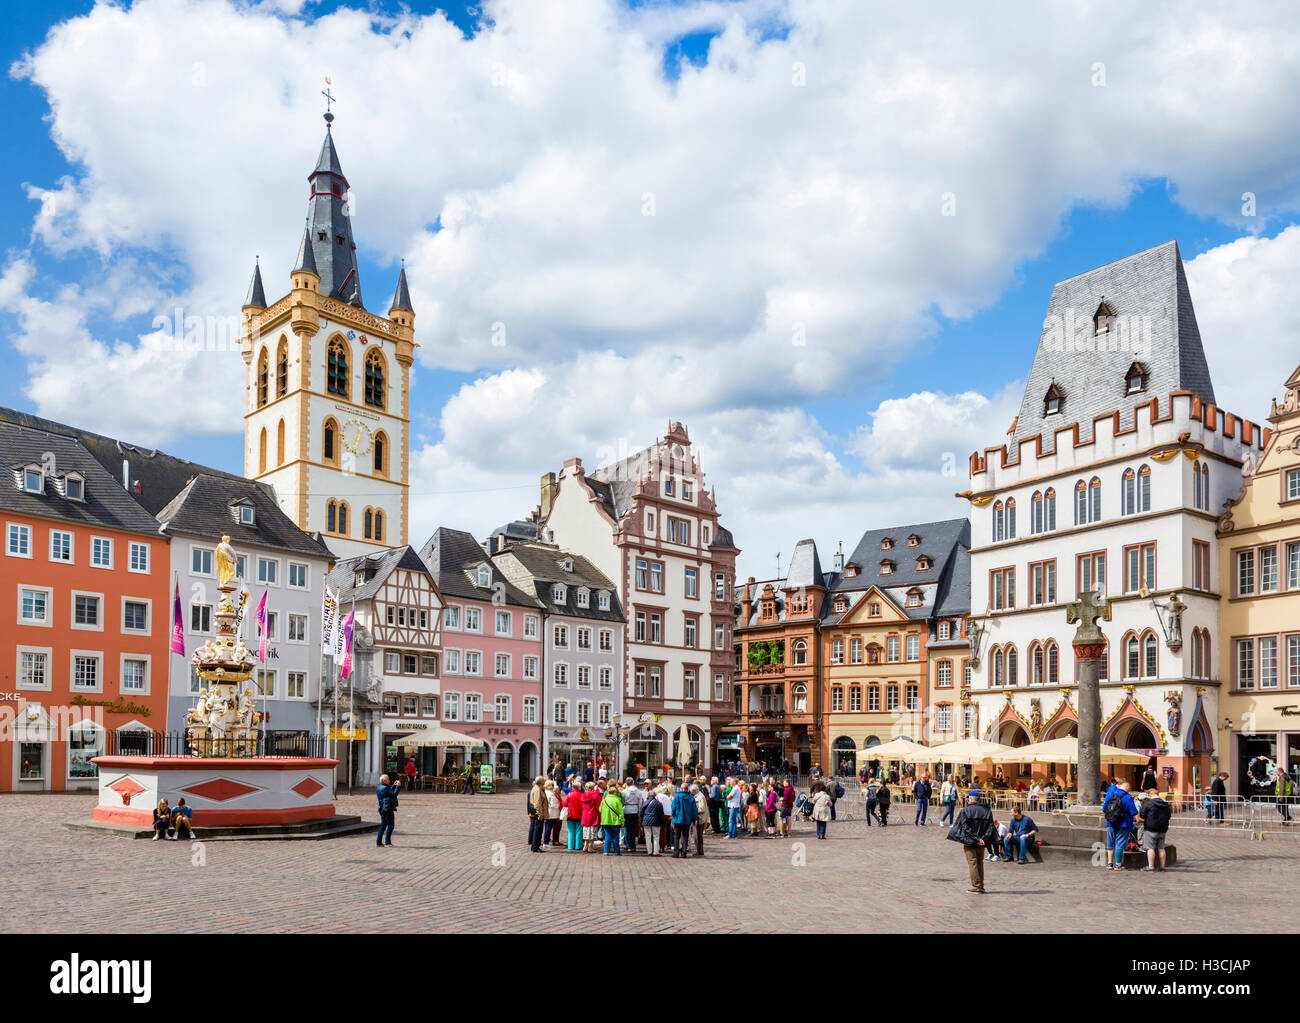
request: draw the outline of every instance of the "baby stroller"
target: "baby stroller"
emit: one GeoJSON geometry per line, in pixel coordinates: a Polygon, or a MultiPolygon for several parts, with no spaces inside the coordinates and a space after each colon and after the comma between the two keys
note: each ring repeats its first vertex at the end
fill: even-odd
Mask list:
{"type": "Polygon", "coordinates": [[[808,793],[800,793],[797,797],[794,806],[794,811],[798,814],[799,818],[805,822],[812,822],[813,802],[808,793]]]}

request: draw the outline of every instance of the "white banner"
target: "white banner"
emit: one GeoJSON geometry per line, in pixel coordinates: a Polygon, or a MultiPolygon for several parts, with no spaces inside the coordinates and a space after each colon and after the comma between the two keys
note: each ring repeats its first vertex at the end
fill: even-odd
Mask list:
{"type": "Polygon", "coordinates": [[[336,652],[340,637],[337,596],[326,586],[323,598],[321,626],[321,634],[322,652],[331,655],[338,661],[339,656],[336,652]]]}
{"type": "Polygon", "coordinates": [[[234,625],[234,630],[237,637],[243,639],[242,627],[248,602],[250,597],[250,593],[245,583],[241,579],[239,596],[237,598],[236,608],[237,616],[234,625]]]}

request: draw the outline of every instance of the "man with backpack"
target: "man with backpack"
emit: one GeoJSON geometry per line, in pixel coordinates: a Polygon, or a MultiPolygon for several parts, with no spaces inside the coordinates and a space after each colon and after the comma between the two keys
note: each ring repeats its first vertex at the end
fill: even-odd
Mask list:
{"type": "Polygon", "coordinates": [[[1108,869],[1121,871],[1126,869],[1123,862],[1124,853],[1133,837],[1134,822],[1137,815],[1137,807],[1130,793],[1130,782],[1124,781],[1108,788],[1103,808],[1107,829],[1107,848],[1114,850],[1113,863],[1108,863],[1108,869]]]}
{"type": "Polygon", "coordinates": [[[870,827],[873,817],[878,821],[881,821],[877,808],[878,802],[877,798],[878,786],[873,779],[868,779],[865,785],[864,791],[866,799],[866,825],[870,827]]]}
{"type": "Polygon", "coordinates": [[[832,777],[826,786],[826,790],[830,800],[830,817],[831,821],[836,820],[836,802],[845,795],[845,791],[842,785],[836,778],[832,777]]]}
{"type": "Polygon", "coordinates": [[[1172,813],[1172,809],[1169,803],[1160,797],[1155,789],[1151,789],[1142,806],[1139,816],[1144,826],[1142,847],[1147,853],[1148,865],[1142,869],[1146,871],[1161,872],[1165,871],[1166,857],[1165,847],[1167,833],[1172,813]]]}

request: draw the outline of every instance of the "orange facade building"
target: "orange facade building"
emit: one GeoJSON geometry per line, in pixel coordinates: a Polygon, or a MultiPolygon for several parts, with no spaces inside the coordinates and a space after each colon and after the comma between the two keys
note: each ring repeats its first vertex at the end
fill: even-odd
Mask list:
{"type": "Polygon", "coordinates": [[[0,421],[0,443],[9,471],[0,482],[0,517],[4,539],[0,567],[0,791],[59,791],[97,788],[97,769],[90,758],[106,753],[147,752],[154,733],[165,730],[169,647],[168,543],[158,532],[158,523],[82,445],[72,438],[0,421]]]}

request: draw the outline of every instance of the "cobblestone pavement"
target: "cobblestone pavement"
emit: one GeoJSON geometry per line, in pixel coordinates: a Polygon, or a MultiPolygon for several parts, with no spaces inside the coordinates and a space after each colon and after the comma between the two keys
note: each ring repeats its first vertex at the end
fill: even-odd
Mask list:
{"type": "MultiPolygon", "coordinates": [[[[82,795],[0,796],[0,863],[9,882],[26,890],[0,922],[3,931],[466,932],[554,931],[721,932],[818,931],[1167,931],[1294,930],[1300,836],[1251,842],[1242,834],[1178,833],[1180,863],[1162,875],[1053,864],[1049,848],[1043,865],[987,864],[986,897],[967,896],[964,859],[941,827],[918,828],[902,818],[885,830],[855,821],[830,824],[829,840],[816,842],[811,825],[799,824],[792,840],[708,838],[703,860],[568,854],[561,849],[529,853],[523,792],[496,795],[402,794],[393,848],[377,849],[371,834],[320,841],[212,841],[195,850],[188,843],[133,840],[66,829],[61,822],[90,817],[94,799],[82,795]]],[[[338,811],[373,817],[373,796],[341,796],[338,811]]]]}

